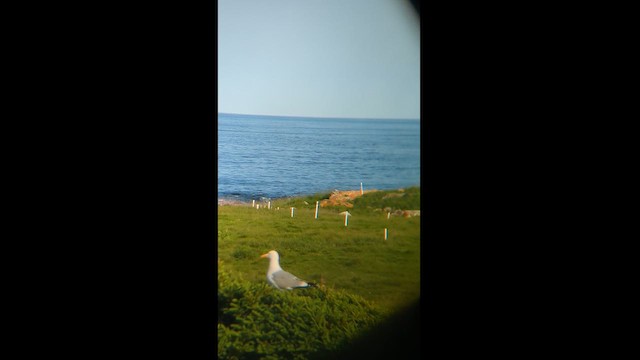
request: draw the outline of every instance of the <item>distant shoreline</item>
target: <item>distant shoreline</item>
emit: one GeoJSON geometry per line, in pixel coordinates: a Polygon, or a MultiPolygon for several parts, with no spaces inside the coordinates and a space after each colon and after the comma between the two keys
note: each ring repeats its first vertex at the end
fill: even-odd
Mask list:
{"type": "Polygon", "coordinates": [[[234,199],[218,198],[218,206],[225,205],[232,205],[236,206],[245,205],[249,205],[250,203],[246,201],[236,200],[234,199]]]}
{"type": "MultiPolygon", "coordinates": [[[[222,197],[218,197],[218,206],[252,206],[252,201],[248,200],[241,200],[236,198],[222,197]]],[[[351,190],[339,190],[335,190],[330,192],[330,198],[333,198],[333,196],[346,197],[354,198],[359,196],[360,191],[359,189],[351,190]]],[[[275,200],[291,198],[301,198],[314,194],[298,194],[300,195],[295,195],[283,197],[272,198],[267,200],[275,200]]],[[[394,189],[383,189],[383,191],[404,191],[405,187],[394,189]]],[[[382,190],[376,189],[370,189],[364,191],[365,195],[367,193],[380,191],[382,190]]],[[[261,200],[256,200],[257,203],[261,200]]],[[[408,187],[413,187],[417,185],[415,185],[408,187]]]]}
{"type": "MultiPolygon", "coordinates": [[[[252,201],[250,200],[246,200],[232,199],[224,197],[219,197],[218,200],[218,205],[246,206],[250,206],[252,205],[252,201]]],[[[306,195],[300,195],[298,196],[282,197],[274,198],[270,198],[267,200],[272,201],[282,199],[299,197],[303,197],[306,195]]],[[[256,203],[262,202],[266,203],[266,201],[255,199],[256,203]]]]}

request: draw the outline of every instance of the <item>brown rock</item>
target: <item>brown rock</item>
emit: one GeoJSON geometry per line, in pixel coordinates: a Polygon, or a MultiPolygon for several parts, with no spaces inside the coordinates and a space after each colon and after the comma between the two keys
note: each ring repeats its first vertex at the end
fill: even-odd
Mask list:
{"type": "MultiPolygon", "coordinates": [[[[349,208],[353,208],[352,200],[363,195],[361,193],[359,190],[351,191],[336,191],[331,194],[329,199],[325,199],[320,201],[320,207],[335,206],[343,206],[349,208]]],[[[373,192],[378,190],[368,190],[363,193],[373,192]]]]}
{"type": "Polygon", "coordinates": [[[406,217],[420,216],[420,210],[404,210],[402,214],[405,218],[406,217]]]}

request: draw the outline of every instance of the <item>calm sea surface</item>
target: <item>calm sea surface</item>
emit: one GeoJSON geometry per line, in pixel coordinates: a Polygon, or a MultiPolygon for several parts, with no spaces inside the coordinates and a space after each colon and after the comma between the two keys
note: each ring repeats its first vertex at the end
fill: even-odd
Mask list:
{"type": "Polygon", "coordinates": [[[396,189],[420,184],[420,122],[416,120],[343,119],[282,117],[226,114],[218,114],[218,198],[246,201],[262,198],[273,198],[329,192],[333,190],[358,190],[362,181],[364,189],[396,189]]]}

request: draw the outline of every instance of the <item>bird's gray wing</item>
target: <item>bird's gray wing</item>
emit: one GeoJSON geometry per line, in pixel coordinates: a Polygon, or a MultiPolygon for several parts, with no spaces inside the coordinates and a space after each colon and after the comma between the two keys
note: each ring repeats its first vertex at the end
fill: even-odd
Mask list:
{"type": "Polygon", "coordinates": [[[295,276],[285,271],[281,270],[276,272],[272,274],[272,281],[276,284],[278,288],[283,289],[290,289],[298,287],[306,287],[309,285],[305,281],[301,280],[295,276]]]}

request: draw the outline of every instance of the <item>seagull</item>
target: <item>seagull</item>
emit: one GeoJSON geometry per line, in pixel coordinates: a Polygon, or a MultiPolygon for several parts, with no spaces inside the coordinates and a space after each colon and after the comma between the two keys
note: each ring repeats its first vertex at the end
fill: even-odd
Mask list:
{"type": "Polygon", "coordinates": [[[279,264],[279,255],[277,251],[273,250],[260,256],[260,258],[268,258],[270,262],[267,274],[267,279],[270,284],[276,288],[282,290],[284,289],[291,290],[295,288],[305,288],[315,286],[316,284],[307,282],[300,279],[290,273],[283,270],[279,264]]]}

